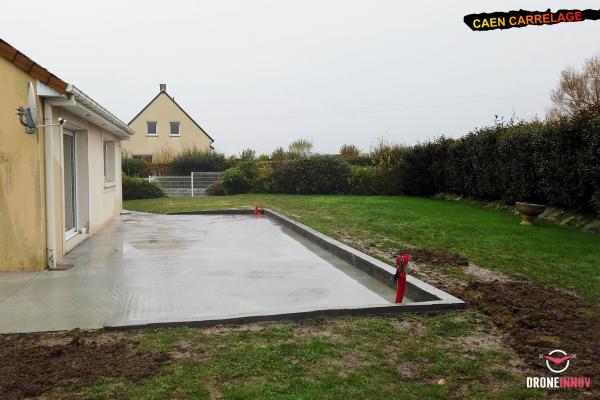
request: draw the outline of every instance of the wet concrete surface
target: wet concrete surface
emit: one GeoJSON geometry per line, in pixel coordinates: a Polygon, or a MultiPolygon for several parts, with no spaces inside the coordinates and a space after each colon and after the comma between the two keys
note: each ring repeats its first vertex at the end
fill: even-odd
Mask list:
{"type": "Polygon", "coordinates": [[[65,271],[47,271],[35,273],[0,273],[0,332],[28,332],[145,324],[152,323],[216,319],[264,313],[279,313],[390,304],[394,297],[394,290],[269,218],[240,215],[161,215],[133,213],[120,217],[68,254],[63,262],[75,265],[73,269],[65,271]]]}

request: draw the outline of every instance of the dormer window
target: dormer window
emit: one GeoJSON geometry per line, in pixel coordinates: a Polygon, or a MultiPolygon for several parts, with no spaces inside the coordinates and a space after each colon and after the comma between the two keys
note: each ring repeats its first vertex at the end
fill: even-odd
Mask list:
{"type": "Polygon", "coordinates": [[[147,121],[147,135],[149,135],[153,136],[157,135],[157,122],[155,121],[147,121]]]}
{"type": "Polygon", "coordinates": [[[180,134],[180,123],[178,122],[170,122],[170,135],[173,136],[179,136],[180,134]]]}

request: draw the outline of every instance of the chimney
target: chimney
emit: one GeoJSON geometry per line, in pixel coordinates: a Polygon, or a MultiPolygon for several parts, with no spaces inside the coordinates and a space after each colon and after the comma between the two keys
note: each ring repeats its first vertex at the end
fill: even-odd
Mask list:
{"type": "Polygon", "coordinates": [[[166,91],[166,84],[162,83],[160,84],[159,85],[161,93],[162,91],[166,91]]]}

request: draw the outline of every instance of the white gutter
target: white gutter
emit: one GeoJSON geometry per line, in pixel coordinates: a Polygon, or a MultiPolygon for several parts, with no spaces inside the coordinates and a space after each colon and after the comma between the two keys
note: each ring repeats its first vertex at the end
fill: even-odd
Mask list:
{"type": "Polygon", "coordinates": [[[110,112],[73,85],[68,85],[68,86],[65,92],[73,96],[76,102],[108,122],[115,128],[115,129],[110,132],[125,138],[128,138],[135,133],[130,127],[110,112]]]}
{"type": "Polygon", "coordinates": [[[56,269],[56,229],[55,206],[54,166],[53,147],[52,107],[47,100],[44,100],[44,122],[47,126],[44,129],[45,165],[45,183],[46,191],[45,195],[46,211],[46,245],[47,249],[46,256],[46,264],[49,269],[56,269]]]}

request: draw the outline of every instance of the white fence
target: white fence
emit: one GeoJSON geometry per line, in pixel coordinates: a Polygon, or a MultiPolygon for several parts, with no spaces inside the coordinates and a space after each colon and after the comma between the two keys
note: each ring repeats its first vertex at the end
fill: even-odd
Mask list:
{"type": "Polygon", "coordinates": [[[221,180],[222,174],[221,172],[193,172],[187,176],[152,176],[148,177],[148,181],[154,183],[159,187],[170,197],[188,197],[201,196],[205,195],[205,191],[207,186],[214,182],[221,180]]]}

